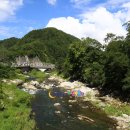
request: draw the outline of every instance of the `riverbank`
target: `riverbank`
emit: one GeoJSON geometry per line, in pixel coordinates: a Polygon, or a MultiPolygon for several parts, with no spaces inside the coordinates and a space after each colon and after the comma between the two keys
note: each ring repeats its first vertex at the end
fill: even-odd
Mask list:
{"type": "Polygon", "coordinates": [[[58,83],[57,87],[63,88],[67,90],[71,90],[70,89],[75,91],[80,90],[82,92],[84,92],[84,96],[82,100],[84,101],[88,101],[92,103],[95,106],[100,109],[104,111],[108,116],[116,121],[117,121],[117,127],[115,127],[119,130],[130,130],[130,104],[126,102],[122,102],[118,99],[115,99],[111,97],[107,96],[100,97],[99,91],[98,90],[94,88],[90,88],[86,86],[86,85],[82,83],[77,81],[71,82],[64,79],[55,75],[56,76],[52,76],[48,79],[51,81],[56,81],[58,83]]]}
{"type": "MultiPolygon", "coordinates": [[[[88,87],[84,84],[78,81],[71,82],[58,76],[54,74],[53,74],[45,80],[39,80],[43,82],[35,81],[22,82],[22,80],[17,79],[15,80],[5,81],[9,83],[21,84],[21,89],[31,94],[35,94],[40,90],[49,90],[53,88],[54,86],[57,88],[61,88],[67,90],[71,90],[75,91],[79,90],[84,93],[84,96],[82,97],[82,101],[86,102],[87,101],[91,103],[97,108],[105,112],[109,117],[117,122],[117,124],[116,129],[121,130],[129,130],[130,128],[130,104],[121,102],[120,100],[112,98],[113,97],[105,96],[101,97],[98,90],[94,88],[90,88],[88,87]]],[[[77,117],[82,120],[86,119],[88,117],[85,117],[85,118],[81,115],[77,117]]],[[[75,100],[69,100],[70,103],[77,102],[76,97],[75,100]]]]}
{"type": "Polygon", "coordinates": [[[30,114],[32,109],[31,108],[31,100],[33,97],[33,96],[25,92],[20,90],[17,88],[15,83],[14,82],[9,84],[5,83],[0,83],[1,84],[0,87],[0,95],[0,130],[32,130],[34,128],[35,124],[35,119],[34,121],[31,117],[30,119],[30,114]],[[1,89],[2,86],[2,90],[1,89]]]}

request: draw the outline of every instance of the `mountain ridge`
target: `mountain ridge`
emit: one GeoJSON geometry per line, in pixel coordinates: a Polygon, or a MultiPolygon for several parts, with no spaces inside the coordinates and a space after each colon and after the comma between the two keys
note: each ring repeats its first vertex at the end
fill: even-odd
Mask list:
{"type": "Polygon", "coordinates": [[[29,57],[33,57],[38,56],[41,60],[45,62],[56,63],[61,63],[64,61],[64,57],[65,58],[70,44],[71,44],[76,41],[79,41],[79,39],[73,36],[55,28],[50,27],[48,28],[41,29],[35,30],[33,30],[28,33],[23,37],[21,39],[15,38],[10,38],[3,40],[0,41],[1,45],[0,43],[1,48],[0,51],[1,51],[0,56],[1,61],[8,60],[6,61],[15,59],[15,57],[20,56],[28,55],[29,57]]]}

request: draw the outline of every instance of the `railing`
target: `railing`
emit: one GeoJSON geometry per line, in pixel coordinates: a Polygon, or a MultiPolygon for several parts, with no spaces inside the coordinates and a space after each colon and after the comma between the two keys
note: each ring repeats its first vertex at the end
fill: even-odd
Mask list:
{"type": "Polygon", "coordinates": [[[48,68],[53,69],[55,68],[55,65],[49,64],[51,65],[47,64],[43,65],[39,64],[41,65],[37,64],[33,65],[35,64],[18,64],[20,65],[15,64],[13,65],[11,66],[13,67],[18,68],[27,67],[36,68],[40,69],[38,68],[43,69],[50,69],[48,68]]]}

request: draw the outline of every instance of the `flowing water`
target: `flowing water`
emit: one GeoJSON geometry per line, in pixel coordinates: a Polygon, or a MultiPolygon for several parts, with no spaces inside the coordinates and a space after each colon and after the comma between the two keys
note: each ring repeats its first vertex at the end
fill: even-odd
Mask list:
{"type": "Polygon", "coordinates": [[[35,97],[32,102],[32,112],[34,116],[34,118],[36,122],[36,128],[39,130],[115,130],[115,122],[109,118],[102,112],[99,110],[95,108],[88,102],[84,102],[79,99],[77,102],[73,103],[69,103],[68,100],[71,98],[69,97],[64,97],[62,98],[58,97],[54,99],[49,98],[48,93],[50,92],[48,91],[40,90],[36,93],[35,97]],[[78,115],[85,117],[82,121],[78,117],[78,115]],[[53,105],[56,103],[60,103],[61,105],[56,107],[53,105]],[[58,114],[57,112],[58,110],[58,114]]]}

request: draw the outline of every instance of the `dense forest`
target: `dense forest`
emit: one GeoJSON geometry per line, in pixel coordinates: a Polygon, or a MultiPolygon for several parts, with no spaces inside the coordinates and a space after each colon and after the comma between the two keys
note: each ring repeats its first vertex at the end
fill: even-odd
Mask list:
{"type": "Polygon", "coordinates": [[[70,46],[68,54],[63,67],[63,71],[66,77],[70,77],[71,79],[80,80],[87,83],[90,86],[97,87],[107,93],[103,93],[105,94],[111,94],[112,96],[127,97],[129,101],[130,93],[130,24],[128,23],[127,22],[126,27],[126,28],[128,32],[126,38],[124,38],[121,36],[117,36],[109,32],[104,40],[108,43],[104,45],[103,45],[94,39],[88,38],[80,40],[82,41],[75,42],[70,46]]]}

